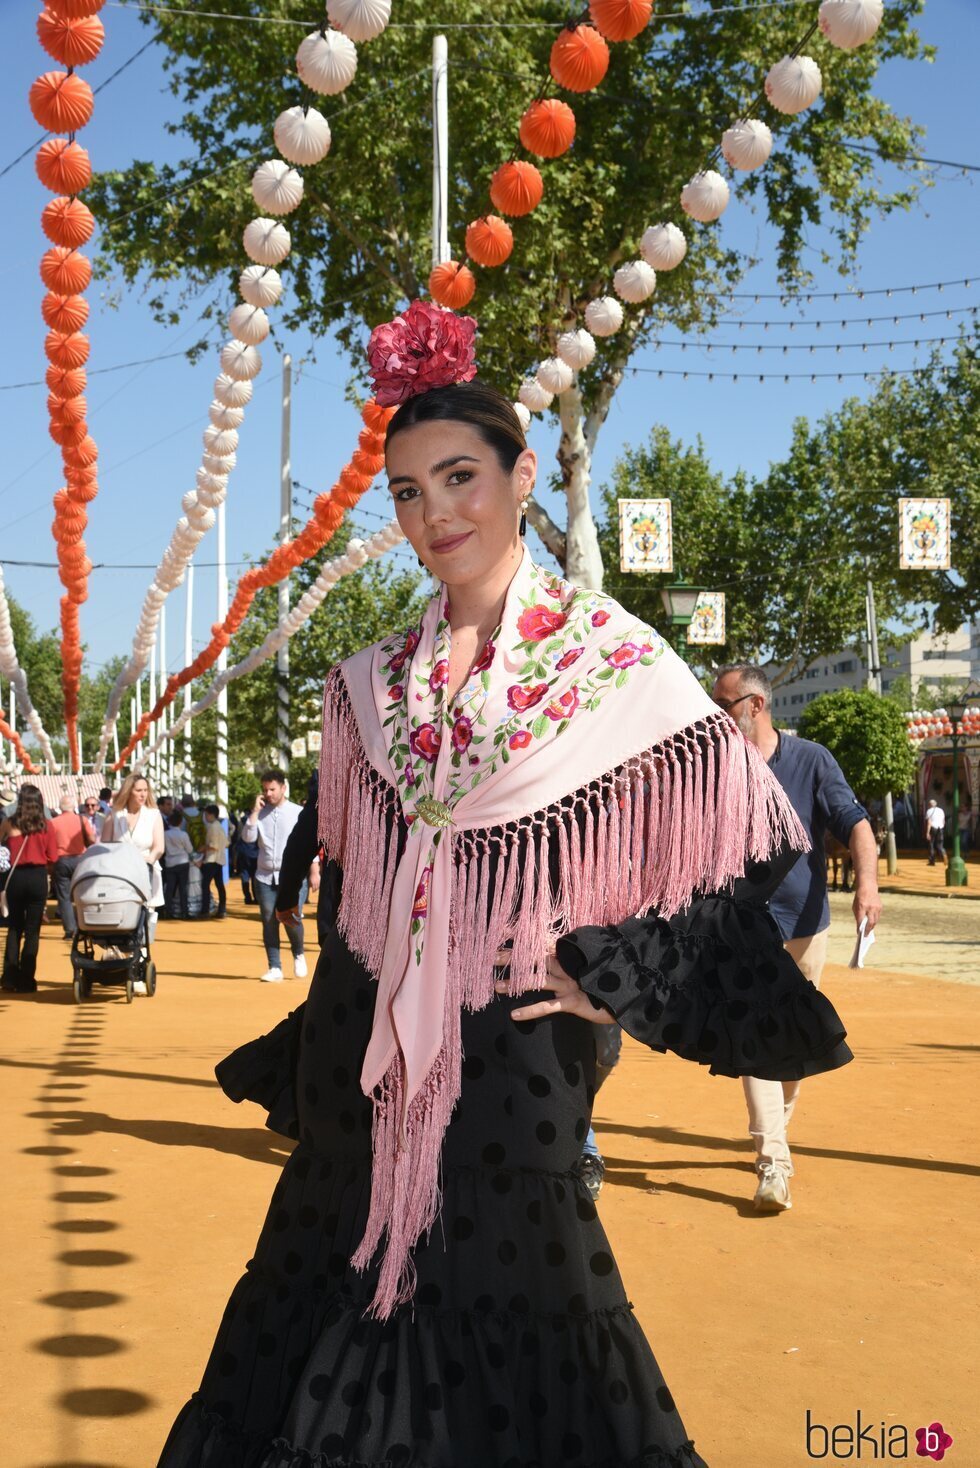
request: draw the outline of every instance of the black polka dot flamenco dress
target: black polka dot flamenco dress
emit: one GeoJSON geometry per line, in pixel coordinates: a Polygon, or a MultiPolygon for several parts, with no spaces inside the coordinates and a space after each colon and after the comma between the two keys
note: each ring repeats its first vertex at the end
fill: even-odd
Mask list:
{"type": "MultiPolygon", "coordinates": [[[[305,1003],[267,1035],[238,1048],[216,1067],[220,1083],[231,1099],[256,1101],[268,1110],[268,1126],[298,1141],[280,1176],[254,1252],[228,1303],[199,1389],[178,1413],[158,1468],[705,1468],[631,1308],[594,1204],[573,1172],[590,1121],[595,1079],[594,1026],[573,1015],[515,1024],[509,1014],[520,1002],[503,994],[482,1011],[462,1014],[463,1084],[442,1153],[443,1206],[435,1229],[415,1247],[416,1295],[383,1322],[366,1313],[377,1282],[376,1266],[358,1274],[349,1262],[364,1232],[370,1198],[372,1107],[358,1083],[371,1028],[376,985],[331,926],[305,1003]]],[[[729,896],[702,896],[668,923],[654,917],[578,930],[559,942],[559,958],[597,1004],[608,1006],[631,1036],[710,1067],[711,1074],[792,1079],[835,1068],[853,1058],[831,1001],[808,984],[782,947],[765,899],[798,853],[750,868],[729,896]]],[[[333,862],[326,867],[327,901],[339,902],[341,874],[333,862]]]]}

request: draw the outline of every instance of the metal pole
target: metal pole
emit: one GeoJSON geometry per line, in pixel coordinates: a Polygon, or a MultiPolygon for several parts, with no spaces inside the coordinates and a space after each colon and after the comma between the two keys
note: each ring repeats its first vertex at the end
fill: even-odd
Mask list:
{"type": "Polygon", "coordinates": [[[950,887],[968,886],[968,874],[961,854],[959,828],[958,750],[959,738],[959,723],[954,721],[952,736],[952,780],[953,784],[952,797],[952,824],[953,830],[952,853],[948,859],[945,877],[945,884],[950,887]]]}
{"type": "MultiPolygon", "coordinates": [[[[280,518],[279,541],[283,544],[290,538],[292,511],[291,445],[291,390],[292,384],[291,357],[285,353],[283,360],[282,394],[280,491],[280,518]]],[[[288,772],[290,756],[290,700],[289,677],[290,667],[289,646],[287,640],[277,652],[276,696],[277,700],[277,739],[279,750],[279,762],[283,770],[288,772]]],[[[290,609],[290,586],[288,575],[278,585],[278,619],[280,627],[287,620],[290,609]]]]}
{"type": "MultiPolygon", "coordinates": [[[[874,591],[868,562],[866,561],[867,580],[866,585],[866,605],[869,655],[869,685],[878,696],[882,697],[882,688],[874,591]]],[[[893,875],[898,872],[897,849],[894,827],[892,792],[886,791],[883,801],[883,810],[886,827],[886,858],[888,875],[893,875]]]]}
{"type": "Polygon", "coordinates": [[[432,262],[434,266],[451,259],[448,236],[449,152],[448,95],[448,45],[446,35],[438,34],[433,37],[433,179],[432,242],[432,262]]]}
{"type": "MultiPolygon", "coordinates": [[[[135,699],[135,720],[134,733],[139,724],[142,716],[142,673],[136,682],[135,688],[136,692],[135,699]]],[[[141,762],[143,755],[143,745],[141,739],[137,744],[135,752],[137,762],[141,762]]]]}
{"type": "MultiPolygon", "coordinates": [[[[157,680],[156,678],[157,648],[159,632],[154,635],[150,656],[148,701],[147,710],[151,711],[155,705],[157,696],[156,689],[157,680]]],[[[152,783],[156,786],[157,754],[150,754],[147,773],[152,783]]]]}
{"type": "MultiPolygon", "coordinates": [[[[222,816],[227,816],[228,788],[228,738],[227,723],[228,701],[227,688],[223,687],[217,697],[216,759],[216,802],[222,816]]],[[[218,576],[217,581],[217,621],[223,623],[228,611],[228,587],[226,569],[226,507],[223,501],[217,511],[218,576]]],[[[227,648],[222,648],[217,661],[217,673],[221,673],[227,669],[227,648]]]]}
{"type": "MultiPolygon", "coordinates": [[[[187,566],[184,641],[184,666],[188,667],[193,660],[192,620],[193,616],[194,567],[192,563],[187,566]]],[[[183,740],[185,773],[183,784],[183,790],[191,790],[192,753],[191,725],[192,721],[189,717],[184,728],[183,740]]],[[[188,712],[192,705],[191,682],[184,688],[184,710],[188,712]]]]}
{"type": "MultiPolygon", "coordinates": [[[[159,662],[158,697],[163,695],[166,682],[167,659],[166,638],[166,603],[161,608],[159,627],[159,662]]],[[[157,754],[157,767],[158,795],[163,792],[169,745],[165,743],[157,754]]],[[[160,733],[165,736],[168,722],[168,712],[165,708],[160,718],[160,733]]]]}
{"type": "Polygon", "coordinates": [[[113,735],[114,763],[118,763],[120,755],[118,729],[118,718],[113,723],[113,735]]]}

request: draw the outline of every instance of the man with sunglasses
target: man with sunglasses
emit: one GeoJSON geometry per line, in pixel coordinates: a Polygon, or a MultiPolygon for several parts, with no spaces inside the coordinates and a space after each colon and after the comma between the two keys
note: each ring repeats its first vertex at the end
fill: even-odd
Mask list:
{"type": "MultiPolygon", "coordinates": [[[[716,675],[712,695],[715,703],[729,713],[747,739],[758,748],[786,792],[812,843],[810,852],[802,853],[773,895],[769,905],[787,949],[805,976],[819,989],[826,956],[830,921],[824,836],[827,829],[851,852],[855,882],[853,910],[857,927],[864,920],[869,932],[882,915],[878,886],[878,848],[868,815],[856,798],[836,760],[824,746],[774,729],[771,716],[771,684],[762,667],[742,662],[722,667],[716,675]]],[[[791,1207],[788,1179],[794,1172],[786,1132],[800,1091],[800,1083],[742,1077],[749,1115],[749,1131],[755,1144],[758,1184],[754,1202],[759,1211],[781,1212],[791,1207]]]]}

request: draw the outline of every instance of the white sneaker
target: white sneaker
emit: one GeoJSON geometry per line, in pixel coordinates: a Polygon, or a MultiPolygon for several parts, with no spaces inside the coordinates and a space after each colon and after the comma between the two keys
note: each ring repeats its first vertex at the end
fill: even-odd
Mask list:
{"type": "Polygon", "coordinates": [[[760,1211],[785,1211],[792,1207],[787,1174],[773,1163],[767,1163],[759,1170],[759,1182],[754,1198],[755,1208],[760,1211]]]}
{"type": "Polygon", "coordinates": [[[281,968],[273,966],[265,973],[260,977],[260,981],[265,982],[279,982],[283,981],[283,974],[281,968]]]}
{"type": "Polygon", "coordinates": [[[135,980],[133,986],[134,994],[139,995],[146,996],[148,992],[145,981],[141,980],[135,980]]]}
{"type": "Polygon", "coordinates": [[[294,977],[302,979],[308,977],[308,968],[305,956],[301,954],[294,958],[294,977]]]}

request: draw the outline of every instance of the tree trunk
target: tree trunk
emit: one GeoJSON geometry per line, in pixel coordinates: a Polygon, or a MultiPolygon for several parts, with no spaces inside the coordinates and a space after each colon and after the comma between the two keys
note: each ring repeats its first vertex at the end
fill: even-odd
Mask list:
{"type": "Polygon", "coordinates": [[[591,448],[586,436],[585,411],[580,388],[576,384],[559,397],[561,436],[556,457],[560,466],[568,509],[565,545],[564,572],[568,580],[585,588],[601,590],[603,582],[603,567],[596,526],[590,502],[591,468],[591,448]]]}

